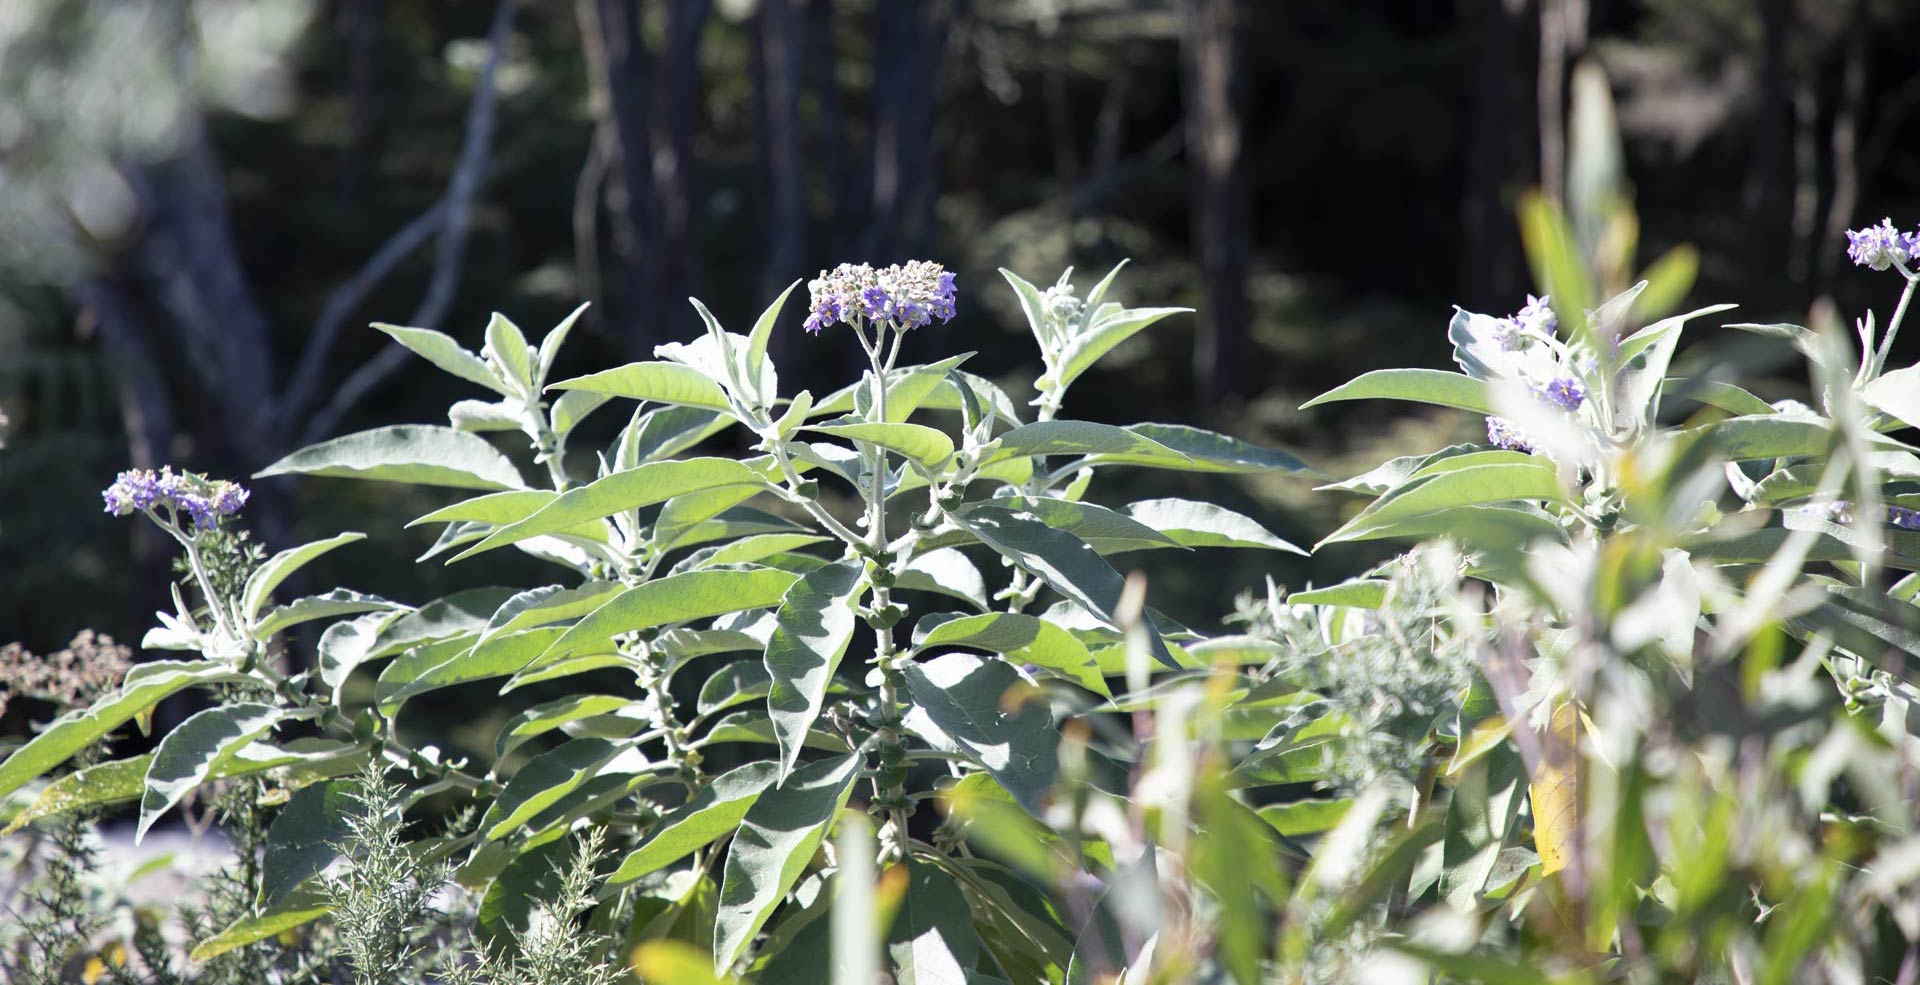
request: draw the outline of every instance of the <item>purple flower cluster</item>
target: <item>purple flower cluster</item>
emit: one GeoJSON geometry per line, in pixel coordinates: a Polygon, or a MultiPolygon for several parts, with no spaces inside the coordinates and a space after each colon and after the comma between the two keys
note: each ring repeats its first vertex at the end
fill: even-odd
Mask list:
{"type": "Polygon", "coordinates": [[[1557,320],[1551,308],[1548,295],[1536,297],[1528,294],[1526,305],[1518,312],[1510,317],[1499,320],[1495,329],[1495,339],[1504,351],[1513,351],[1526,348],[1535,337],[1553,335],[1557,327],[1557,320]]]}
{"type": "Polygon", "coordinates": [[[1579,380],[1573,377],[1559,377],[1534,391],[1536,396],[1544,402],[1553,404],[1569,412],[1578,410],[1582,405],[1586,396],[1582,385],[1579,380]]]}
{"type": "Polygon", "coordinates": [[[1880,224],[1846,232],[1849,244],[1847,252],[1849,259],[1856,265],[1882,271],[1896,265],[1905,265],[1920,256],[1920,232],[1903,233],[1894,228],[1890,218],[1884,218],[1880,224]]]}
{"type": "Polygon", "coordinates": [[[1503,418],[1489,415],[1486,419],[1486,429],[1489,442],[1499,448],[1531,454],[1535,451],[1526,436],[1515,425],[1503,418]]]}
{"type": "Polygon", "coordinates": [[[238,484],[163,467],[158,471],[142,469],[121,471],[111,486],[102,492],[106,512],[118,516],[164,508],[174,514],[184,513],[191,517],[196,528],[209,528],[221,518],[234,515],[244,508],[250,495],[248,490],[238,484]]]}
{"type": "Polygon", "coordinates": [[[955,276],[939,264],[918,260],[877,270],[868,264],[842,264],[830,271],[823,271],[809,285],[811,304],[804,328],[815,334],[833,324],[859,321],[893,325],[898,331],[951,320],[955,313],[955,276]]]}

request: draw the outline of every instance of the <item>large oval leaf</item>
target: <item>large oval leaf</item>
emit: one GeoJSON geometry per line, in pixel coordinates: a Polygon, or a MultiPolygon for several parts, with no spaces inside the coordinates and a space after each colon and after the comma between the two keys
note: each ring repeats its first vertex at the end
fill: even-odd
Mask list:
{"type": "Polygon", "coordinates": [[[780,750],[780,777],[783,781],[793,770],[807,735],[823,705],[827,689],[859,623],[854,610],[857,597],[865,588],[861,561],[849,560],[821,567],[797,581],[783,598],[763,659],[771,681],[768,706],[780,750]]]}
{"type": "Polygon", "coordinates": [[[1032,664],[1055,672],[1106,698],[1111,694],[1097,663],[1086,646],[1069,632],[1031,615],[1002,612],[948,619],[916,634],[915,646],[923,651],[942,646],[967,647],[1001,655],[1014,664],[1032,664]]]}
{"type": "Polygon", "coordinates": [[[910,707],[903,722],[906,729],[938,750],[965,756],[985,769],[1030,812],[1039,815],[1044,797],[1058,772],[1058,735],[1046,700],[1022,697],[1018,691],[1031,688],[1009,664],[964,653],[949,653],[931,660],[904,665],[910,707]]]}
{"type": "Polygon", "coordinates": [[[1371,371],[1302,404],[1301,410],[1331,402],[1368,399],[1392,399],[1456,408],[1490,416],[1495,411],[1485,383],[1465,374],[1430,369],[1404,368],[1371,371]]]}
{"type": "Polygon", "coordinates": [[[128,674],[120,689],[99,699],[87,708],[66,713],[0,763],[0,799],[57,765],[127,721],[145,713],[164,698],[189,686],[237,681],[241,676],[225,663],[212,661],[158,661],[140,665],[128,674]]]}
{"type": "Polygon", "coordinates": [[[716,969],[726,970],[737,960],[805,870],[838,811],[844,806],[859,775],[860,756],[847,756],[814,762],[794,772],[782,786],[768,790],[747,810],[727,856],[714,932],[713,954],[716,969]]]}
{"type": "Polygon", "coordinates": [[[147,770],[135,840],[137,844],[158,818],[209,777],[221,762],[272,728],[285,716],[277,707],[255,703],[240,703],[206,709],[191,716],[160,740],[147,770]]]}
{"type": "Polygon", "coordinates": [[[1304,550],[1276,536],[1251,518],[1212,504],[1173,498],[1134,502],[1126,508],[1127,516],[1164,535],[1173,542],[1186,547],[1221,547],[1271,549],[1305,555],[1304,550]]]}
{"type": "Polygon", "coordinates": [[[255,474],[256,478],[287,474],[300,474],[491,490],[524,488],[525,482],[510,460],[480,436],[447,427],[424,425],[397,425],[343,436],[296,451],[255,474]]]}
{"type": "Polygon", "coordinates": [[[271,593],[281,582],[307,563],[336,548],[366,538],[364,533],[346,532],[336,536],[279,552],[255,569],[246,581],[242,595],[242,611],[249,616],[258,615],[270,599],[271,593]]]}
{"type": "Polygon", "coordinates": [[[478,553],[541,535],[559,532],[587,522],[695,492],[730,486],[742,486],[756,490],[767,485],[763,475],[737,460],[712,457],[653,462],[609,475],[563,494],[524,519],[503,527],[452,559],[457,561],[478,553]]]}
{"type": "Polygon", "coordinates": [[[486,812],[478,828],[481,840],[492,841],[501,839],[579,786],[591,779],[618,756],[632,748],[630,743],[588,737],[571,740],[530,760],[515,773],[486,812]]]}
{"type": "Polygon", "coordinates": [[[659,870],[734,831],[748,811],[775,780],[776,764],[762,761],[747,764],[711,779],[691,798],[657,821],[642,841],[630,852],[617,870],[607,878],[608,885],[620,885],[659,870]]]}
{"type": "Polygon", "coordinates": [[[808,430],[873,444],[900,455],[931,471],[937,471],[953,456],[954,448],[951,438],[939,430],[921,425],[906,423],[851,422],[810,426],[808,430]]]}
{"type": "Polygon", "coordinates": [[[627,589],[604,604],[566,631],[548,650],[549,654],[563,653],[625,633],[733,612],[777,605],[799,576],[770,567],[733,570],[696,570],[668,576],[627,589]]]}
{"type": "Polygon", "coordinates": [[[660,361],[634,362],[617,368],[554,383],[548,389],[592,391],[652,402],[723,411],[730,410],[730,404],[719,384],[697,370],[679,363],[660,361]]]}
{"type": "Polygon", "coordinates": [[[1470,467],[1416,478],[1386,493],[1321,543],[1330,543],[1396,535],[1396,525],[1402,521],[1457,508],[1518,501],[1544,500],[1557,501],[1566,495],[1552,466],[1542,461],[1535,463],[1494,464],[1470,467]]]}

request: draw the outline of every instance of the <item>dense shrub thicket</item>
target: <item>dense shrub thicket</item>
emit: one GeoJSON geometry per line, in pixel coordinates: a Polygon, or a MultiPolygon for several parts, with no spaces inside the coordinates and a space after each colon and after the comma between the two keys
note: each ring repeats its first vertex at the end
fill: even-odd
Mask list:
{"type": "Polygon", "coordinates": [[[1202,563],[1213,550],[1298,551],[1254,519],[1195,498],[1100,504],[1101,477],[1130,467],[1219,476],[1317,473],[1290,455],[1175,422],[1113,426],[1063,417],[1072,385],[1108,351],[1177,311],[1113,301],[1117,268],[1082,291],[1068,271],[1047,288],[1005,273],[1045,363],[1026,405],[953,358],[896,366],[903,337],[938,331],[964,297],[938,264],[843,265],[810,282],[804,324],[788,314],[790,286],[744,334],[727,331],[695,300],[705,333],[603,373],[550,379],[572,317],[534,343],[496,314],[477,353],[438,332],[382,324],[381,331],[485,395],[452,405],[448,425],[402,424],[323,441],[260,473],[445,487],[431,560],[482,568],[508,547],[545,565],[550,578],[410,604],[343,588],[301,596],[285,590],[303,565],[366,536],[351,532],[267,556],[245,536],[243,485],[169,470],[123,473],[104,493],[108,511],[150,520],[181,547],[174,603],[142,643],[184,657],[132,665],[110,640],[78,644],[28,697],[71,707],[0,761],[0,792],[21,874],[0,962],[12,981],[875,982],[1300,982],[1907,981],[1920,966],[1915,811],[1920,759],[1907,666],[1920,647],[1920,456],[1893,435],[1920,424],[1920,367],[1885,366],[1919,275],[1920,237],[1885,224],[1853,233],[1851,259],[1902,280],[1893,316],[1859,320],[1857,346],[1836,325],[1728,325],[1806,357],[1809,399],[1769,404],[1726,378],[1669,375],[1683,329],[1727,307],[1670,313],[1682,292],[1657,276],[1603,298],[1574,228],[1552,205],[1524,209],[1541,296],[1508,318],[1459,311],[1447,329],[1460,371],[1377,370],[1316,400],[1412,400],[1487,415],[1487,441],[1394,460],[1324,490],[1367,500],[1326,542],[1390,539],[1418,546],[1351,581],[1289,593],[1273,583],[1237,602],[1225,633],[1182,625],[1151,607],[1151,579],[1116,568],[1202,563]],[[238,854],[180,913],[129,907],[97,865],[89,818],[134,812],[139,836],[185,804],[219,817],[238,854]],[[783,392],[768,340],[795,328],[865,352],[867,373],[834,393],[783,392]],[[487,693],[515,708],[486,763],[451,758],[406,709],[487,693]],[[106,743],[168,696],[193,689],[216,698],[138,757],[112,758],[106,743]],[[569,447],[585,417],[630,414],[610,448],[569,447]],[[284,672],[284,633],[321,624],[312,670],[284,672]]]}

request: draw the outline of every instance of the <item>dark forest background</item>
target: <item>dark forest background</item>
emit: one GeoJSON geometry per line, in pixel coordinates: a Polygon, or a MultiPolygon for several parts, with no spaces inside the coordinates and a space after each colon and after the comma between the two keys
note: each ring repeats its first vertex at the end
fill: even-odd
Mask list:
{"type": "MultiPolygon", "coordinates": [[[[1023,390],[1039,359],[995,267],[1047,281],[1073,263],[1085,285],[1125,256],[1124,299],[1197,308],[1136,340],[1076,387],[1066,413],[1096,420],[1193,422],[1292,450],[1337,477],[1398,450],[1475,434],[1479,420],[1443,413],[1390,416],[1372,404],[1298,412],[1301,401],[1351,375],[1388,365],[1446,365],[1449,306],[1509,313],[1530,287],[1513,212],[1522,191],[1563,184],[1568,78],[1587,59],[1610,79],[1638,211],[1641,258],[1692,242],[1702,258],[1692,302],[1739,301],[1743,321],[1800,320],[1821,296],[1850,313],[1891,302],[1890,280],[1845,266],[1841,230],[1889,215],[1906,227],[1920,218],[1920,4],[1898,0],[705,0],[214,2],[11,0],[0,5],[0,407],[10,419],[0,460],[0,638],[50,650],[85,626],[137,641],[163,597],[169,551],[145,525],[101,515],[97,493],[121,467],[171,464],[238,478],[311,440],[391,422],[439,422],[459,388],[365,327],[372,319],[441,328],[473,346],[493,309],[539,334],[582,299],[596,302],[563,376],[632,359],[700,330],[685,296],[699,294],[728,325],[743,326],[783,285],[839,260],[936,259],[959,271],[960,317],[918,334],[908,358],[977,349],[973,368],[1023,390]]],[[[414,602],[503,573],[412,562],[429,535],[399,527],[445,498],[395,487],[318,480],[259,486],[248,521],[270,548],[353,528],[374,538],[312,566],[313,578],[414,602]]],[[[1158,603],[1208,626],[1263,579],[1327,582],[1381,555],[1361,548],[1298,560],[1231,552],[1148,563],[1158,603]]],[[[1294,481],[1246,481],[1228,503],[1307,545],[1355,504],[1294,481]]],[[[857,348],[841,336],[805,337],[796,304],[779,339],[783,381],[823,392],[854,376],[857,348]]],[[[1178,478],[1139,481],[1139,495],[1179,494],[1178,478]]],[[[1805,385],[1784,374],[1769,396],[1805,385]]]]}

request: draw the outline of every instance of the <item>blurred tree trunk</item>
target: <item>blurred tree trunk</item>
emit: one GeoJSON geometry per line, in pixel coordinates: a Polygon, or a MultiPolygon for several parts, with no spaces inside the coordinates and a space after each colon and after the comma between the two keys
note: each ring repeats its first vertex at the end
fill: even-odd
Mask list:
{"type": "Polygon", "coordinates": [[[949,0],[943,16],[934,0],[890,0],[874,9],[873,66],[873,131],[871,209],[862,256],[873,263],[901,262],[926,240],[933,202],[935,173],[935,116],[952,28],[965,14],[966,0],[949,0]]]}
{"type": "Polygon", "coordinates": [[[576,14],[588,66],[590,103],[596,120],[596,152],[602,155],[601,163],[612,244],[618,271],[619,310],[607,320],[616,326],[630,354],[643,357],[650,354],[653,342],[663,337],[653,320],[660,279],[654,255],[661,243],[654,201],[648,52],[639,30],[639,13],[635,0],[576,0],[576,14]]]}
{"type": "Polygon", "coordinates": [[[1859,204],[1860,184],[1859,159],[1859,134],[1868,99],[1869,9],[1867,0],[1853,0],[1845,42],[1842,67],[1841,91],[1836,104],[1830,139],[1832,191],[1824,222],[1817,231],[1821,238],[1814,245],[1812,254],[1815,258],[1813,288],[1816,294],[1827,292],[1844,253],[1839,246],[1859,204]]]}
{"type": "Polygon", "coordinates": [[[1760,227],[1750,239],[1758,255],[1754,257],[1755,270],[1785,272],[1791,237],[1790,177],[1789,154],[1793,109],[1787,83],[1786,43],[1793,26],[1792,0],[1761,0],[1762,53],[1760,82],[1755,111],[1755,143],[1751,169],[1743,197],[1749,213],[1760,217],[1760,227]]]}
{"type": "Polygon", "coordinates": [[[700,102],[699,41],[712,9],[711,0],[667,0],[665,31],[656,84],[658,133],[653,161],[654,184],[660,207],[660,282],[655,312],[670,324],[687,312],[686,299],[691,293],[694,273],[690,220],[691,204],[692,136],[700,102]]]}
{"type": "Polygon", "coordinates": [[[833,7],[833,0],[802,0],[807,86],[813,94],[818,125],[819,155],[829,197],[829,213],[825,225],[829,255],[838,261],[849,257],[854,244],[848,233],[858,227],[860,184],[850,165],[850,157],[846,151],[846,131],[837,78],[833,7]]]}
{"type": "Polygon", "coordinates": [[[1548,196],[1559,202],[1565,195],[1565,157],[1567,149],[1565,126],[1566,91],[1570,68],[1584,51],[1587,37],[1588,0],[1539,0],[1540,39],[1537,87],[1541,165],[1540,186],[1548,196]]]}
{"type": "Polygon", "coordinates": [[[381,0],[351,0],[342,10],[349,41],[348,134],[340,172],[340,192],[343,202],[350,204],[358,200],[367,170],[366,164],[373,138],[375,109],[378,104],[374,83],[374,63],[379,39],[383,5],[381,0]]]}
{"type": "Polygon", "coordinates": [[[1514,53],[1525,0],[1478,0],[1477,42],[1471,56],[1474,68],[1465,196],[1462,201],[1465,242],[1461,257],[1461,281],[1472,304],[1493,308],[1510,301],[1517,291],[1514,220],[1508,204],[1514,174],[1519,170],[1522,144],[1514,110],[1514,53]]]}
{"type": "MultiPolygon", "coordinates": [[[[792,0],[761,0],[757,21],[756,90],[763,113],[762,137],[763,159],[768,185],[770,226],[767,253],[760,280],[762,294],[769,300],[785,285],[800,275],[806,228],[801,140],[800,53],[792,0]]],[[[786,340],[784,332],[775,337],[786,340]]]]}
{"type": "Polygon", "coordinates": [[[1242,133],[1237,102],[1241,68],[1236,50],[1236,4],[1231,0],[1182,0],[1182,61],[1187,153],[1193,186],[1192,229],[1200,263],[1204,301],[1200,317],[1201,331],[1195,354],[1196,381],[1204,400],[1215,402],[1240,394],[1249,308],[1247,285],[1249,249],[1241,157],[1242,133]]]}

